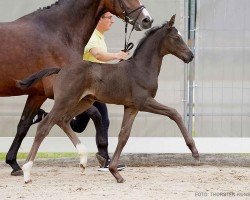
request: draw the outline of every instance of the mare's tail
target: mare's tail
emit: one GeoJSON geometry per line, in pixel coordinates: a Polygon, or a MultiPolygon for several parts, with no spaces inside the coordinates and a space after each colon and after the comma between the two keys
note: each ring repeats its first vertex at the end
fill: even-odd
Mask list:
{"type": "Polygon", "coordinates": [[[23,90],[27,89],[36,83],[44,77],[51,76],[49,75],[60,73],[58,72],[62,69],[60,68],[48,68],[44,69],[36,73],[35,73],[28,77],[22,80],[17,80],[16,86],[19,88],[23,89],[23,90]]]}

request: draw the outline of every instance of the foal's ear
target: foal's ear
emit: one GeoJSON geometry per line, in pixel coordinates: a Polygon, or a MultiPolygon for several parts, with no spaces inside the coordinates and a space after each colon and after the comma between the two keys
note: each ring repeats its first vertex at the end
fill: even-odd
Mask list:
{"type": "Polygon", "coordinates": [[[176,15],[177,14],[173,15],[168,23],[168,28],[169,28],[173,27],[175,20],[176,15]]]}

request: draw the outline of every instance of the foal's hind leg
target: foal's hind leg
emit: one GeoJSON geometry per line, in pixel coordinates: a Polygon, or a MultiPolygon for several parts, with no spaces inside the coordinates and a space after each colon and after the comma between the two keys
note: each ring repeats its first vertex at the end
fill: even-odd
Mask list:
{"type": "Polygon", "coordinates": [[[78,115],[91,107],[94,101],[93,99],[89,98],[84,98],[78,103],[76,107],[68,111],[61,119],[61,120],[57,123],[59,127],[63,129],[64,131],[70,139],[76,148],[78,153],[80,156],[80,166],[83,170],[84,171],[87,165],[87,150],[86,148],[81,142],[70,126],[70,122],[74,116],[78,115]]]}
{"type": "Polygon", "coordinates": [[[36,135],[32,146],[32,147],[25,163],[22,168],[24,175],[24,179],[25,183],[29,183],[31,181],[30,177],[30,173],[33,163],[34,160],[41,143],[44,139],[49,133],[51,129],[54,125],[57,120],[56,116],[60,116],[60,114],[61,113],[57,113],[58,115],[54,115],[50,113],[38,124],[36,135]],[[54,116],[56,117],[53,117],[54,116]]]}
{"type": "Polygon", "coordinates": [[[73,118],[71,117],[67,117],[67,116],[64,118],[68,120],[64,120],[59,123],[56,124],[65,132],[76,148],[78,153],[80,157],[80,166],[84,172],[85,169],[87,165],[87,149],[84,144],[82,144],[80,140],[77,136],[72,129],[70,125],[70,120],[73,118]]]}
{"type": "Polygon", "coordinates": [[[100,102],[95,102],[91,107],[84,112],[76,116],[74,120],[73,118],[70,122],[71,129],[75,132],[79,133],[83,132],[86,128],[90,119],[94,122],[95,127],[96,131],[96,143],[98,151],[97,156],[98,156],[98,160],[101,166],[105,165],[107,159],[108,160],[109,159],[108,150],[108,130],[109,122],[108,117],[104,116],[104,119],[103,117],[99,110],[96,106],[100,102]]]}
{"type": "Polygon", "coordinates": [[[32,121],[38,110],[43,103],[46,99],[46,97],[40,96],[33,96],[29,95],[20,120],[17,128],[17,132],[12,144],[7,154],[6,159],[6,163],[10,165],[11,166],[13,170],[10,175],[17,176],[22,175],[23,173],[19,165],[17,164],[16,159],[17,153],[23,140],[27,133],[32,123],[32,121]]]}
{"type": "Polygon", "coordinates": [[[109,167],[109,169],[112,174],[116,179],[118,183],[122,183],[125,181],[119,173],[117,169],[118,161],[121,153],[130,135],[132,125],[136,116],[138,112],[139,111],[133,108],[125,107],[124,108],[124,113],[122,125],[119,135],[118,140],[118,144],[116,148],[115,152],[111,160],[109,167]]]}
{"type": "Polygon", "coordinates": [[[187,130],[183,122],[181,115],[174,109],[163,105],[159,103],[154,99],[152,98],[148,98],[145,103],[143,107],[139,110],[157,114],[168,116],[170,119],[174,120],[180,129],[183,136],[187,145],[191,151],[192,152],[192,156],[197,160],[199,160],[199,154],[195,145],[195,143],[191,135],[189,135],[187,130]]]}

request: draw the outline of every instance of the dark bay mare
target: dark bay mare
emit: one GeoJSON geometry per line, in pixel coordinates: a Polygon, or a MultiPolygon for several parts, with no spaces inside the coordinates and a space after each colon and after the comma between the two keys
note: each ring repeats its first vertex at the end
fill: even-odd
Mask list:
{"type": "Polygon", "coordinates": [[[141,40],[133,55],[129,60],[121,62],[117,64],[100,64],[82,61],[75,66],[61,69],[57,68],[46,69],[34,74],[28,78],[17,83],[18,86],[24,89],[37,82],[52,73],[58,73],[54,80],[53,89],[54,87],[54,105],[51,111],[39,124],[32,148],[23,167],[24,175],[24,179],[26,183],[30,181],[30,172],[34,159],[39,147],[43,140],[49,133],[52,127],[56,124],[64,130],[76,147],[80,157],[80,166],[85,168],[87,160],[85,148],[77,136],[72,130],[69,124],[72,118],[90,107],[94,101],[98,101],[113,104],[124,105],[124,117],[118,139],[118,144],[109,166],[110,171],[119,183],[125,181],[117,170],[118,159],[129,137],[133,122],[139,110],[140,111],[164,115],[175,121],[179,128],[184,138],[187,145],[191,151],[194,158],[199,160],[199,154],[196,148],[193,138],[188,133],[181,116],[175,109],[165,106],[157,102],[154,98],[156,94],[158,86],[158,78],[161,68],[163,57],[168,54],[173,54],[182,60],[187,63],[193,60],[193,54],[182,39],[177,30],[173,25],[175,20],[175,16],[173,16],[170,21],[160,27],[154,28],[148,32],[144,39],[141,40]]]}
{"type": "Polygon", "coordinates": [[[47,98],[53,96],[53,92],[51,82],[51,77],[45,79],[41,82],[28,90],[22,90],[16,86],[16,80],[22,79],[39,70],[53,66],[57,66],[61,67],[68,66],[74,66],[81,61],[84,48],[92,34],[99,20],[101,15],[108,11],[123,19],[128,16],[130,23],[135,24],[135,30],[150,28],[153,20],[139,0],[60,0],[52,5],[22,17],[12,22],[4,23],[0,23],[0,97],[24,95],[28,95],[27,101],[17,128],[17,132],[14,140],[6,157],[6,162],[13,168],[12,175],[21,175],[22,171],[16,161],[16,156],[23,139],[26,135],[38,110],[47,98]]]}

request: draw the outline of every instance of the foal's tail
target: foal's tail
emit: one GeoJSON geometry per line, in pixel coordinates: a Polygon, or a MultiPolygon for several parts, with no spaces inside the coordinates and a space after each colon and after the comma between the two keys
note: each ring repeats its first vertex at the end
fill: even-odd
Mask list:
{"type": "Polygon", "coordinates": [[[35,73],[28,77],[22,80],[17,80],[16,86],[24,90],[27,89],[36,83],[44,77],[51,76],[49,75],[60,73],[58,72],[62,69],[58,68],[48,68],[44,69],[36,73],[35,73]]]}

